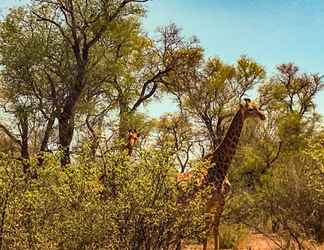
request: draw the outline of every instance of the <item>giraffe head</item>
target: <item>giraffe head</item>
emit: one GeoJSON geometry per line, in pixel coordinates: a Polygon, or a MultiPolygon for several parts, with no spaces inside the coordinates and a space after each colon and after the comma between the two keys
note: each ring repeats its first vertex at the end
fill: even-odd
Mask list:
{"type": "Polygon", "coordinates": [[[127,144],[132,147],[136,144],[140,136],[140,135],[139,131],[138,133],[136,129],[132,129],[128,131],[128,133],[127,144]]]}
{"type": "Polygon", "coordinates": [[[264,120],[266,119],[265,116],[260,110],[257,104],[249,99],[250,98],[246,98],[244,99],[245,103],[244,104],[240,104],[240,109],[243,115],[244,119],[251,117],[255,117],[259,119],[264,120]]]}

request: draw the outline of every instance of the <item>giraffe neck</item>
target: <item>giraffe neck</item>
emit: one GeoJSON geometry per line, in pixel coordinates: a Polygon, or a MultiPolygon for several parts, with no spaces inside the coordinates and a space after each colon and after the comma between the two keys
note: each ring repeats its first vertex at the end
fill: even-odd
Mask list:
{"type": "Polygon", "coordinates": [[[127,155],[129,156],[133,155],[132,154],[133,149],[131,145],[128,145],[127,148],[128,150],[127,155]]]}
{"type": "Polygon", "coordinates": [[[236,114],[232,121],[230,126],[222,142],[219,146],[213,153],[212,157],[210,159],[211,165],[209,169],[208,168],[208,173],[201,185],[194,186],[192,190],[180,196],[178,200],[179,202],[184,203],[192,198],[200,191],[210,184],[213,184],[216,192],[220,192],[228,169],[231,162],[235,154],[237,146],[243,125],[244,121],[244,118],[240,110],[236,114]]]}
{"type": "Polygon", "coordinates": [[[222,142],[217,149],[213,152],[213,156],[211,159],[211,165],[209,169],[208,168],[208,173],[205,180],[207,184],[212,184],[220,188],[224,180],[227,173],[228,169],[235,154],[238,143],[243,125],[244,121],[244,118],[240,110],[236,114],[232,121],[230,126],[222,142]]]}
{"type": "Polygon", "coordinates": [[[228,130],[223,140],[219,146],[216,150],[214,159],[218,158],[218,155],[221,154],[224,156],[224,159],[218,159],[224,162],[232,163],[231,162],[236,152],[237,147],[242,129],[244,121],[243,113],[239,110],[236,114],[232,121],[228,130]]]}
{"type": "Polygon", "coordinates": [[[132,155],[133,149],[133,144],[132,146],[129,142],[125,145],[124,146],[124,147],[127,151],[127,155],[130,156],[132,155]]]}

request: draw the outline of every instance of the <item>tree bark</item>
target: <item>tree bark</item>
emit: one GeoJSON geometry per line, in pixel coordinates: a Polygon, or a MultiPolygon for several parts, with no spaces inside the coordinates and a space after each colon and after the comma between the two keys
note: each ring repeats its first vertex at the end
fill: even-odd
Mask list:
{"type": "Polygon", "coordinates": [[[29,164],[29,147],[28,143],[29,139],[28,132],[29,134],[28,118],[28,114],[24,112],[22,112],[19,117],[20,126],[21,146],[21,157],[23,168],[24,173],[27,173],[29,169],[30,165],[29,164]]]}
{"type": "Polygon", "coordinates": [[[64,166],[70,163],[71,162],[70,155],[70,146],[73,138],[74,128],[74,112],[71,114],[64,112],[60,115],[59,120],[59,141],[62,152],[61,165],[64,166]]]}
{"type": "Polygon", "coordinates": [[[45,131],[41,145],[40,150],[42,152],[46,151],[48,148],[48,144],[50,137],[52,133],[53,127],[55,120],[56,114],[53,112],[50,116],[48,121],[47,122],[46,128],[45,131]]]}
{"type": "Polygon", "coordinates": [[[129,104],[122,95],[119,98],[119,106],[120,110],[119,115],[119,137],[122,141],[126,142],[127,141],[127,137],[128,131],[130,129],[129,118],[130,114],[131,116],[129,109],[129,104]]]}
{"type": "Polygon", "coordinates": [[[37,157],[37,162],[38,166],[39,166],[43,165],[44,159],[44,152],[48,151],[48,143],[53,130],[53,126],[55,121],[56,115],[56,114],[57,113],[53,112],[48,119],[45,131],[41,144],[40,151],[37,157]]]}
{"type": "Polygon", "coordinates": [[[68,96],[64,105],[62,113],[59,116],[59,144],[60,144],[63,155],[62,154],[61,162],[62,166],[64,166],[70,163],[70,146],[73,138],[74,128],[75,108],[78,101],[81,95],[82,90],[82,86],[78,88],[73,88],[70,95],[68,96]]]}

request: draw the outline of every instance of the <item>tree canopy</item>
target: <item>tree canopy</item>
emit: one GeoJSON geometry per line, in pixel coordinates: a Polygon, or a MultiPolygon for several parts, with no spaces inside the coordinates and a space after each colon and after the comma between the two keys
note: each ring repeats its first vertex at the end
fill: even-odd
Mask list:
{"type": "Polygon", "coordinates": [[[226,200],[226,205],[220,228],[221,244],[222,248],[233,248],[247,232],[259,232],[275,240],[282,239],[281,248],[295,247],[304,250],[310,240],[317,244],[324,243],[324,133],[322,116],[317,111],[315,97],[324,87],[322,76],[318,73],[301,72],[295,63],[278,64],[276,73],[268,74],[263,66],[247,55],[242,55],[231,65],[217,56],[207,57],[197,37],[186,37],[176,24],[158,27],[154,35],[146,34],[142,24],[148,0],[34,0],[30,5],[12,9],[0,22],[0,249],[166,249],[179,247],[179,241],[201,243],[207,232],[205,205],[209,189],[200,193],[185,206],[176,200],[181,192],[195,188],[196,179],[183,188],[177,180],[177,173],[191,173],[200,177],[206,170],[205,156],[220,145],[235,113],[244,99],[252,93],[267,117],[265,122],[248,121],[244,126],[235,158],[228,174],[232,189],[226,200]],[[143,111],[142,106],[164,101],[167,96],[178,107],[177,112],[163,114],[159,117],[151,117],[143,111]],[[129,131],[137,131],[138,139],[127,153],[129,131]]]}

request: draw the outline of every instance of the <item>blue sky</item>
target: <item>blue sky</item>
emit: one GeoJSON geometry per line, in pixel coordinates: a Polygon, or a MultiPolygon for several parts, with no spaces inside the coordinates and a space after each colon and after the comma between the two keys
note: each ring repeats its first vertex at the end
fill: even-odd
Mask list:
{"type": "MultiPolygon", "coordinates": [[[[275,0],[180,0],[153,0],[148,5],[147,16],[144,21],[144,26],[147,31],[152,32],[159,26],[173,22],[183,29],[183,33],[187,36],[194,35],[198,37],[208,56],[218,56],[228,63],[233,63],[241,55],[245,54],[254,59],[259,63],[265,66],[270,75],[275,70],[275,66],[281,63],[293,62],[297,64],[302,71],[324,74],[324,0],[287,0],[283,1],[275,0]]],[[[157,114],[166,111],[174,110],[168,100],[162,104],[156,104],[149,108],[150,112],[157,114]]],[[[8,7],[26,2],[26,0],[0,0],[0,9],[4,10],[8,7]]],[[[318,109],[324,115],[324,91],[317,98],[318,109]]]]}
{"type": "MultiPolygon", "coordinates": [[[[199,0],[161,0],[159,1],[152,1],[149,5],[145,26],[147,30],[152,31],[159,25],[163,25],[173,22],[179,26],[187,36],[196,35],[199,39],[208,56],[218,56],[227,63],[233,63],[241,55],[247,55],[266,67],[269,76],[275,71],[276,65],[289,62],[295,63],[300,67],[301,71],[324,74],[324,0],[287,0],[283,1],[275,0],[199,0]]],[[[324,115],[324,90],[317,98],[318,110],[324,115]]]]}
{"type": "Polygon", "coordinates": [[[320,55],[324,48],[324,0],[287,0],[283,1],[271,0],[199,0],[161,0],[151,2],[145,25],[146,29],[152,29],[159,25],[174,22],[183,29],[185,34],[198,36],[208,56],[218,55],[228,62],[234,62],[241,54],[246,54],[266,66],[271,72],[277,64],[290,61],[295,62],[303,69],[307,71],[320,71],[324,73],[324,57],[320,55]]]}

